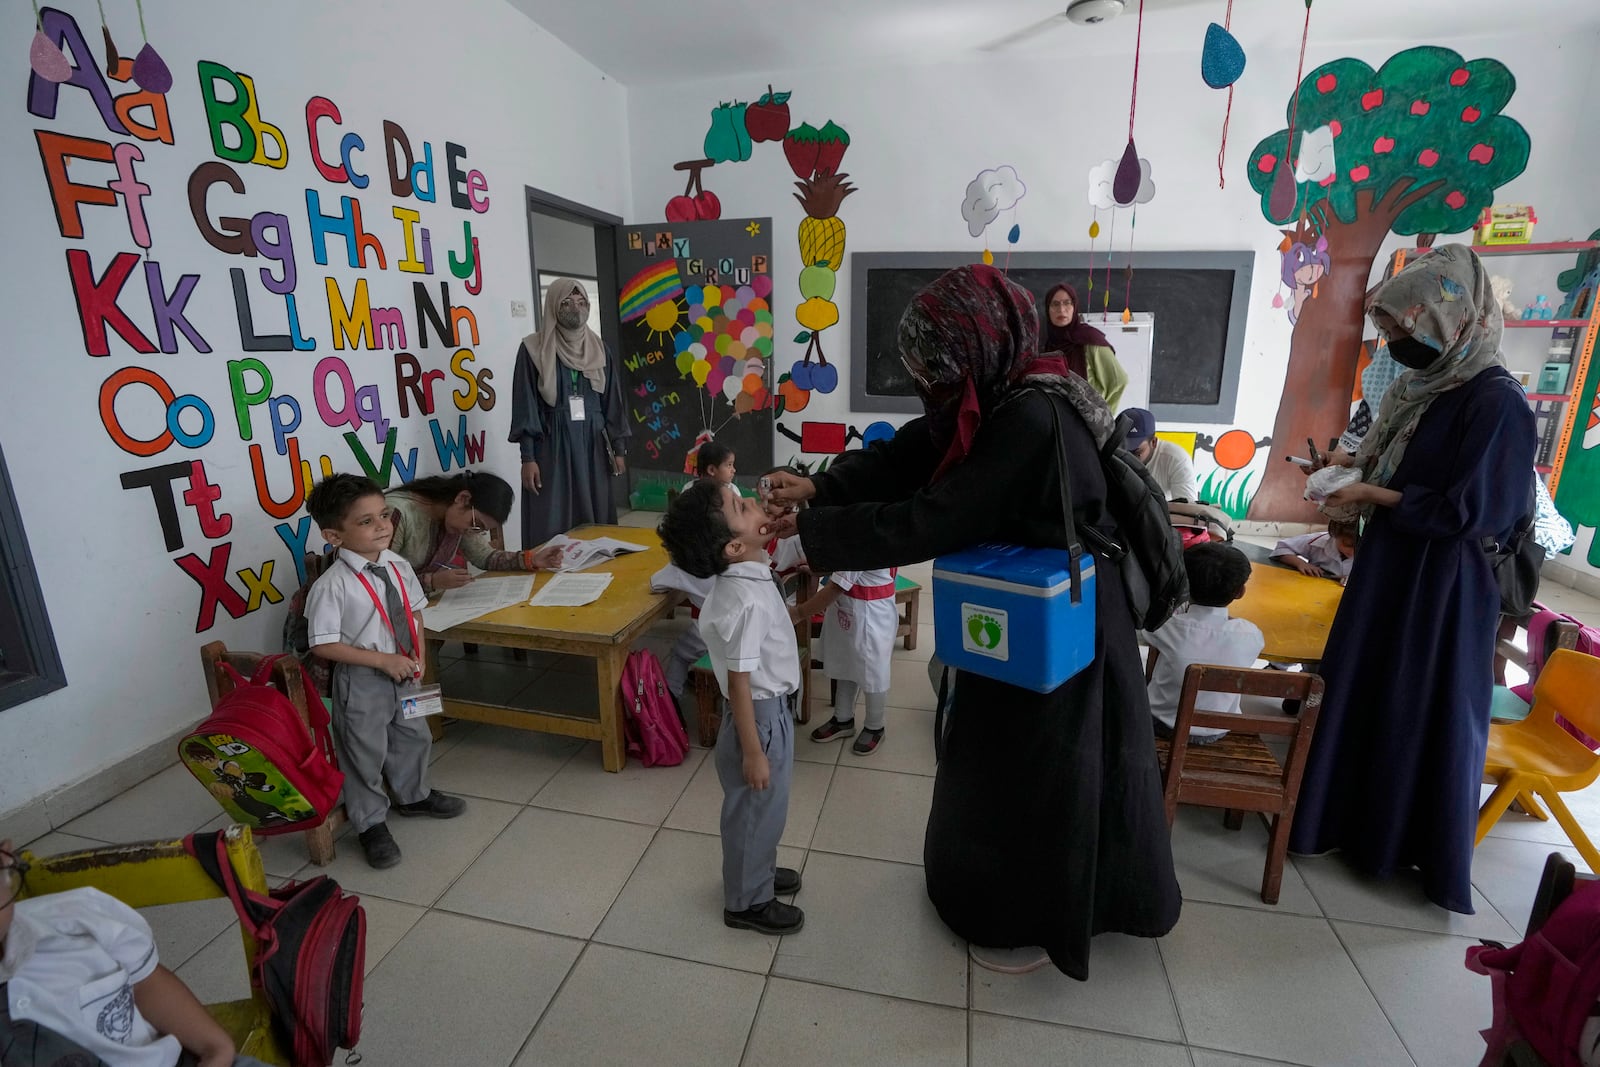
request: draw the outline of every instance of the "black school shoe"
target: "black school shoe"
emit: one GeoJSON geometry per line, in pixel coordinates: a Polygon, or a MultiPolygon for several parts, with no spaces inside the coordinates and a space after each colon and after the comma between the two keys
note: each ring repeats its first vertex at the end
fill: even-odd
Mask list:
{"type": "Polygon", "coordinates": [[[797,892],[801,887],[801,877],[798,871],[789,868],[777,867],[775,871],[774,888],[775,895],[790,895],[797,892]]]}
{"type": "Polygon", "coordinates": [[[407,817],[428,816],[440,819],[450,819],[462,814],[467,806],[461,798],[433,790],[423,800],[410,804],[394,805],[393,809],[397,814],[407,817]]]}
{"type": "Polygon", "coordinates": [[[386,869],[397,865],[401,859],[401,851],[386,823],[379,823],[359,833],[357,837],[369,866],[375,869],[386,869]]]}
{"type": "Polygon", "coordinates": [[[804,913],[800,908],[781,902],[775,898],[757,906],[740,912],[724,911],[724,921],[726,926],[737,929],[746,929],[766,934],[775,935],[792,934],[802,930],[804,922],[804,913]]]}

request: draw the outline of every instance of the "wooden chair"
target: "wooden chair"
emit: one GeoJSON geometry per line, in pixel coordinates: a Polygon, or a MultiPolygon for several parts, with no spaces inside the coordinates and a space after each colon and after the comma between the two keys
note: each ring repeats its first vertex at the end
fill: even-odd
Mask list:
{"type": "Polygon", "coordinates": [[[1600,734],[1600,658],[1561,648],[1549,658],[1535,685],[1533,707],[1522,722],[1490,725],[1484,780],[1497,786],[1480,809],[1475,843],[1480,843],[1513,801],[1526,792],[1542,799],[1591,870],[1600,871],[1600,855],[1558,794],[1584,789],[1600,777],[1600,756],[1567,732],[1557,720],[1557,715],[1588,735],[1600,734]]]}
{"type": "MultiPolygon", "coordinates": [[[[24,878],[23,898],[92,886],[133,908],[205,900],[227,896],[198,862],[186,852],[181,839],[104,847],[40,858],[25,850],[19,858],[30,866],[24,878]]],[[[244,1000],[207,1005],[207,1010],[233,1038],[237,1052],[280,1067],[290,1067],[291,1059],[279,1046],[271,1025],[271,1007],[263,992],[252,982],[252,996],[244,1000]]],[[[240,886],[264,894],[268,891],[260,856],[248,827],[232,826],[226,831],[229,854],[240,886]]],[[[245,958],[252,967],[261,951],[257,941],[241,929],[245,958]]]]}
{"type": "Polygon", "coordinates": [[[1321,705],[1324,685],[1320,675],[1193,664],[1187,669],[1171,741],[1157,740],[1158,753],[1164,765],[1165,808],[1169,826],[1174,822],[1180,802],[1225,809],[1224,824],[1230,829],[1241,829],[1243,811],[1258,812],[1269,832],[1268,850],[1260,896],[1264,903],[1275,904],[1279,898],[1283,869],[1303,772],[1321,705]],[[1300,700],[1302,708],[1297,716],[1216,713],[1196,710],[1195,701],[1201,691],[1300,700]],[[1205,745],[1188,744],[1189,731],[1195,726],[1229,730],[1226,737],[1205,745]],[[1290,738],[1287,758],[1282,764],[1261,739],[1266,733],[1290,738]]]}
{"type": "MultiPolygon", "coordinates": [[[[230,652],[222,641],[214,641],[202,646],[201,653],[208,694],[212,707],[235,688],[233,678],[220,666],[225,662],[248,679],[265,655],[257,652],[230,652]]],[[[334,841],[338,830],[348,821],[345,810],[341,803],[321,825],[303,832],[311,863],[326,867],[335,857],[334,841]]],[[[289,658],[275,664],[270,683],[282,692],[295,708],[310,732],[310,717],[298,668],[289,658]]]]}

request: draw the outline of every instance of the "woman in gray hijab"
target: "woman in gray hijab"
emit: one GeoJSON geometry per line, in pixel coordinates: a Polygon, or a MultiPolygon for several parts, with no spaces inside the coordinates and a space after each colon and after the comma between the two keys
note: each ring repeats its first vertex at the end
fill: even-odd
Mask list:
{"type": "Polygon", "coordinates": [[[517,353],[512,400],[512,419],[509,440],[519,445],[522,463],[522,536],[524,548],[536,547],[556,535],[588,523],[616,524],[617,508],[613,491],[614,477],[624,471],[627,439],[630,434],[617,364],[601,338],[587,326],[589,299],[581,283],[563,277],[550,284],[546,293],[541,330],[525,337],[517,353]]]}

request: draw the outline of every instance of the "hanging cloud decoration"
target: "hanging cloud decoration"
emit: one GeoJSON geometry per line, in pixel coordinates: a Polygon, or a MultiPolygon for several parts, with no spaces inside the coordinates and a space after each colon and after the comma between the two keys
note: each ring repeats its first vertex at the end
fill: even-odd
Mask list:
{"type": "Polygon", "coordinates": [[[1139,161],[1141,177],[1138,191],[1134,199],[1127,203],[1117,203],[1113,193],[1113,187],[1119,163],[1118,159],[1107,159],[1089,171],[1088,196],[1092,206],[1100,210],[1147,203],[1155,196],[1155,188],[1151,176],[1151,165],[1148,159],[1140,157],[1139,161]]]}
{"type": "Polygon", "coordinates": [[[1003,212],[1011,209],[1026,194],[1026,187],[1013,166],[1005,165],[1000,167],[980,172],[968,186],[962,208],[962,217],[968,224],[970,236],[977,237],[1003,212]]]}
{"type": "Polygon", "coordinates": [[[1297,182],[1309,182],[1320,183],[1336,173],[1334,135],[1331,126],[1325,126],[1303,132],[1296,167],[1295,178],[1297,182]]]}

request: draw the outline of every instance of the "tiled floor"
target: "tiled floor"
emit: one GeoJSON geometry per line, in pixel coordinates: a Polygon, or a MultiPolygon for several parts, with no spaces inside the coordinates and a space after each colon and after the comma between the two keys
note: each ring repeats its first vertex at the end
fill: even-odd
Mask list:
{"type": "MultiPolygon", "coordinates": [[[[363,1061],[371,1067],[543,1067],[561,1064],[743,1065],[970,1065],[1069,1064],[1218,1067],[1282,1064],[1449,1065],[1476,1063],[1489,1010],[1489,985],[1463,968],[1464,950],[1478,938],[1515,939],[1525,922],[1545,855],[1569,849],[1558,826],[1509,815],[1476,853],[1477,915],[1453,916],[1428,905],[1412,884],[1372,885],[1353,877],[1336,858],[1292,861],[1276,908],[1257,898],[1266,836],[1257,822],[1230,834],[1213,811],[1183,810],[1173,837],[1186,904],[1178,928],[1159,942],[1107,934],[1094,943],[1091,981],[1077,984],[1052,970],[1012,977],[977,969],[928,904],[919,863],[933,772],[931,691],[922,668],[934,641],[924,628],[916,652],[899,651],[887,740],[868,759],[800,737],[794,791],[781,862],[804,870],[805,931],[781,940],[726,929],[721,922],[716,812],[721,797],[706,752],[695,748],[682,766],[604,774],[596,746],[480,725],[453,724],[435,753],[432,784],[470,797],[468,814],[450,823],[393,821],[406,859],[393,871],[370,871],[349,839],[329,872],[363,899],[369,919],[363,1061]]],[[[213,801],[175,766],[31,845],[41,853],[220,826],[213,801]]],[[[227,905],[216,903],[151,910],[164,959],[208,1001],[245,995],[240,942],[227,905]]],[[[503,694],[572,683],[572,666],[542,656],[521,664],[483,649],[475,667],[458,660],[452,674],[503,694]]],[[[313,874],[298,838],[264,841],[266,868],[276,878],[313,874]]],[[[1600,787],[1572,800],[1579,819],[1600,832],[1600,787]]],[[[1600,619],[1600,605],[1562,590],[1564,605],[1600,619]]]]}

